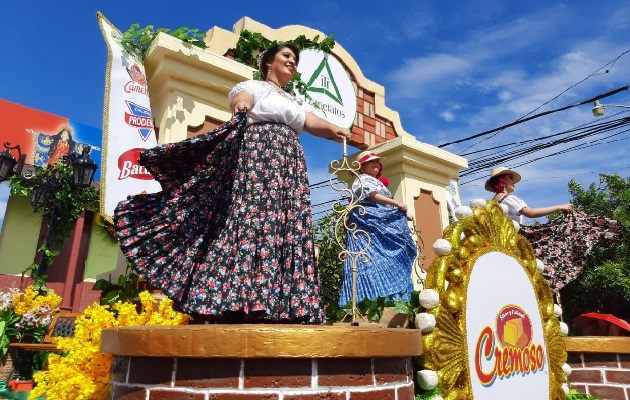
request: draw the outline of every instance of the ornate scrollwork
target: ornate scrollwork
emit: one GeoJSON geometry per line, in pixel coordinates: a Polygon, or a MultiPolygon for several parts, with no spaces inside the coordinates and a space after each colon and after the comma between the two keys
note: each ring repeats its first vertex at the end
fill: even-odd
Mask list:
{"type": "Polygon", "coordinates": [[[356,305],[357,301],[356,289],[357,269],[357,263],[359,259],[364,263],[369,262],[369,256],[366,252],[370,245],[370,238],[367,232],[357,227],[356,223],[349,222],[350,213],[354,211],[360,216],[365,214],[365,208],[359,204],[359,200],[362,196],[363,192],[363,188],[362,183],[360,189],[359,196],[355,196],[343,181],[334,178],[344,172],[356,175],[360,168],[360,164],[356,161],[351,163],[348,161],[346,140],[344,137],[343,142],[343,157],[341,161],[335,160],[330,163],[330,167],[332,171],[330,179],[330,185],[335,191],[340,192],[342,198],[349,198],[349,205],[343,206],[340,201],[334,203],[332,207],[335,215],[334,219],[335,229],[335,239],[342,249],[339,255],[339,259],[343,262],[349,259],[351,263],[352,279],[352,325],[357,325],[356,319],[357,309],[356,305]],[[363,235],[367,240],[365,247],[356,251],[352,251],[348,249],[344,236],[349,236],[353,239],[359,239],[363,235]]]}

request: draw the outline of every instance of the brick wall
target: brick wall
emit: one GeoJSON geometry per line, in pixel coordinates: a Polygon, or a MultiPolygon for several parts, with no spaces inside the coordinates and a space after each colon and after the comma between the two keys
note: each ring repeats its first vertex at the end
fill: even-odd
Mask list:
{"type": "Polygon", "coordinates": [[[630,400],[630,354],[603,353],[569,352],[567,363],[571,366],[572,370],[569,380],[574,388],[583,393],[591,394],[603,400],[630,400]]]}
{"type": "Polygon", "coordinates": [[[297,359],[262,358],[258,359],[142,357],[114,356],[112,366],[112,399],[135,400],[298,400],[414,400],[411,357],[375,358],[343,358],[297,359]]]}
{"type": "Polygon", "coordinates": [[[360,87],[357,90],[357,114],[351,131],[352,137],[349,144],[359,148],[367,148],[397,137],[395,130],[391,121],[387,120],[376,114],[375,105],[375,98],[374,94],[360,87]]]}

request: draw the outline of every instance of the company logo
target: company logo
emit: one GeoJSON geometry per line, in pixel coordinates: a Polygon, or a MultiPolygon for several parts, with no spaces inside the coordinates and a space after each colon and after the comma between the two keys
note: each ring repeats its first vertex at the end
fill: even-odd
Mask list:
{"type": "Polygon", "coordinates": [[[484,387],[492,386],[496,379],[508,379],[519,374],[522,377],[542,371],[545,365],[545,351],[543,345],[534,343],[531,318],[523,309],[515,305],[508,305],[503,307],[497,315],[495,331],[489,326],[484,327],[478,337],[475,350],[475,366],[477,378],[484,387]]]}
{"type": "Polygon", "coordinates": [[[124,85],[124,91],[127,93],[137,93],[145,95],[148,95],[148,91],[146,78],[141,68],[135,64],[128,68],[127,67],[127,71],[132,80],[128,82],[124,85]]]}
{"type": "Polygon", "coordinates": [[[332,55],[318,50],[307,49],[300,52],[300,62],[298,70],[306,83],[306,90],[310,97],[309,103],[318,109],[324,117],[334,124],[345,127],[352,127],[356,113],[356,94],[350,78],[343,65],[332,55]]]}
{"type": "Polygon", "coordinates": [[[147,108],[136,104],[130,101],[125,101],[130,112],[125,112],[124,116],[125,122],[128,125],[138,129],[139,134],[142,140],[146,141],[153,129],[153,126],[151,118],[151,111],[147,108]]]}
{"type": "Polygon", "coordinates": [[[154,178],[144,166],[139,165],[138,160],[141,152],[147,149],[142,148],[133,148],[123,153],[118,159],[118,165],[119,173],[118,180],[123,180],[129,178],[133,178],[143,180],[153,180],[154,178]]]}

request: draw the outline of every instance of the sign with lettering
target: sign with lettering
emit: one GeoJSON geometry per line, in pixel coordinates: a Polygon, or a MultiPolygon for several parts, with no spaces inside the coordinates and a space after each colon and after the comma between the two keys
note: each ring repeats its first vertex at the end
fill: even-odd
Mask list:
{"type": "Polygon", "coordinates": [[[464,399],[556,399],[565,397],[562,385],[567,380],[562,367],[567,357],[558,319],[554,313],[553,295],[547,281],[542,275],[530,244],[517,230],[498,203],[474,201],[468,210],[459,210],[460,219],[444,230],[444,237],[433,246],[439,254],[429,269],[424,289],[420,294],[420,302],[427,310],[421,319],[435,321],[433,326],[423,328],[424,362],[418,377],[419,385],[427,390],[441,389],[443,398],[464,399]],[[422,301],[431,297],[432,302],[422,301]]]}
{"type": "Polygon", "coordinates": [[[127,49],[122,41],[122,34],[99,13],[98,18],[102,32],[108,47],[108,69],[107,67],[103,136],[103,152],[104,178],[101,182],[101,217],[112,224],[115,207],[120,201],[131,195],[145,192],[150,193],[161,190],[161,186],[138,161],[139,156],[142,151],[157,145],[150,106],[148,86],[143,64],[135,54],[127,49]]]}
{"type": "Polygon", "coordinates": [[[357,107],[356,94],[350,78],[344,67],[334,55],[319,50],[305,49],[300,52],[300,61],[297,69],[307,87],[307,92],[311,99],[305,99],[316,108],[319,116],[338,126],[351,128],[355,118],[357,107]]]}

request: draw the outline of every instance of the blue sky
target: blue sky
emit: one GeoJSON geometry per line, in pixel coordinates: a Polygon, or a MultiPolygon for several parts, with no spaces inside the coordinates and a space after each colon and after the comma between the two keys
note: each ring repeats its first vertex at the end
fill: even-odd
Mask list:
{"type": "MultiPolygon", "coordinates": [[[[583,2],[474,0],[463,2],[423,1],[303,2],[281,3],[259,1],[182,3],[158,0],[149,2],[97,1],[44,1],[6,2],[0,15],[2,60],[0,64],[0,98],[72,119],[84,124],[101,128],[107,51],[95,16],[98,10],[123,32],[133,23],[175,29],[183,25],[205,31],[215,26],[230,30],[244,15],[275,29],[287,25],[303,25],[334,36],[338,44],[351,54],[367,78],[385,86],[386,104],[400,114],[403,128],[421,141],[435,146],[508,124],[526,115],[563,107],[628,84],[630,57],[630,2],[606,3],[583,2]]],[[[538,157],[547,157],[517,168],[524,178],[516,192],[532,206],[542,206],[570,201],[566,183],[572,178],[584,186],[598,181],[598,172],[615,173],[628,177],[628,134],[619,130],[615,142],[548,157],[564,147],[560,146],[505,164],[509,166],[538,157]]],[[[533,139],[594,122],[588,104],[517,125],[496,134],[444,148],[457,154],[533,139]]],[[[312,183],[328,179],[327,164],[342,155],[341,145],[302,135],[312,183]]],[[[483,187],[488,169],[462,178],[462,198],[466,205],[471,198],[489,198],[483,187]]],[[[630,93],[623,91],[601,102],[630,105],[630,93]]],[[[607,116],[626,109],[608,107],[607,116]]],[[[6,183],[0,190],[0,199],[7,194],[6,183]]],[[[489,154],[485,152],[468,157],[472,158],[489,154]]],[[[0,219],[5,207],[0,203],[0,219]]]]}

